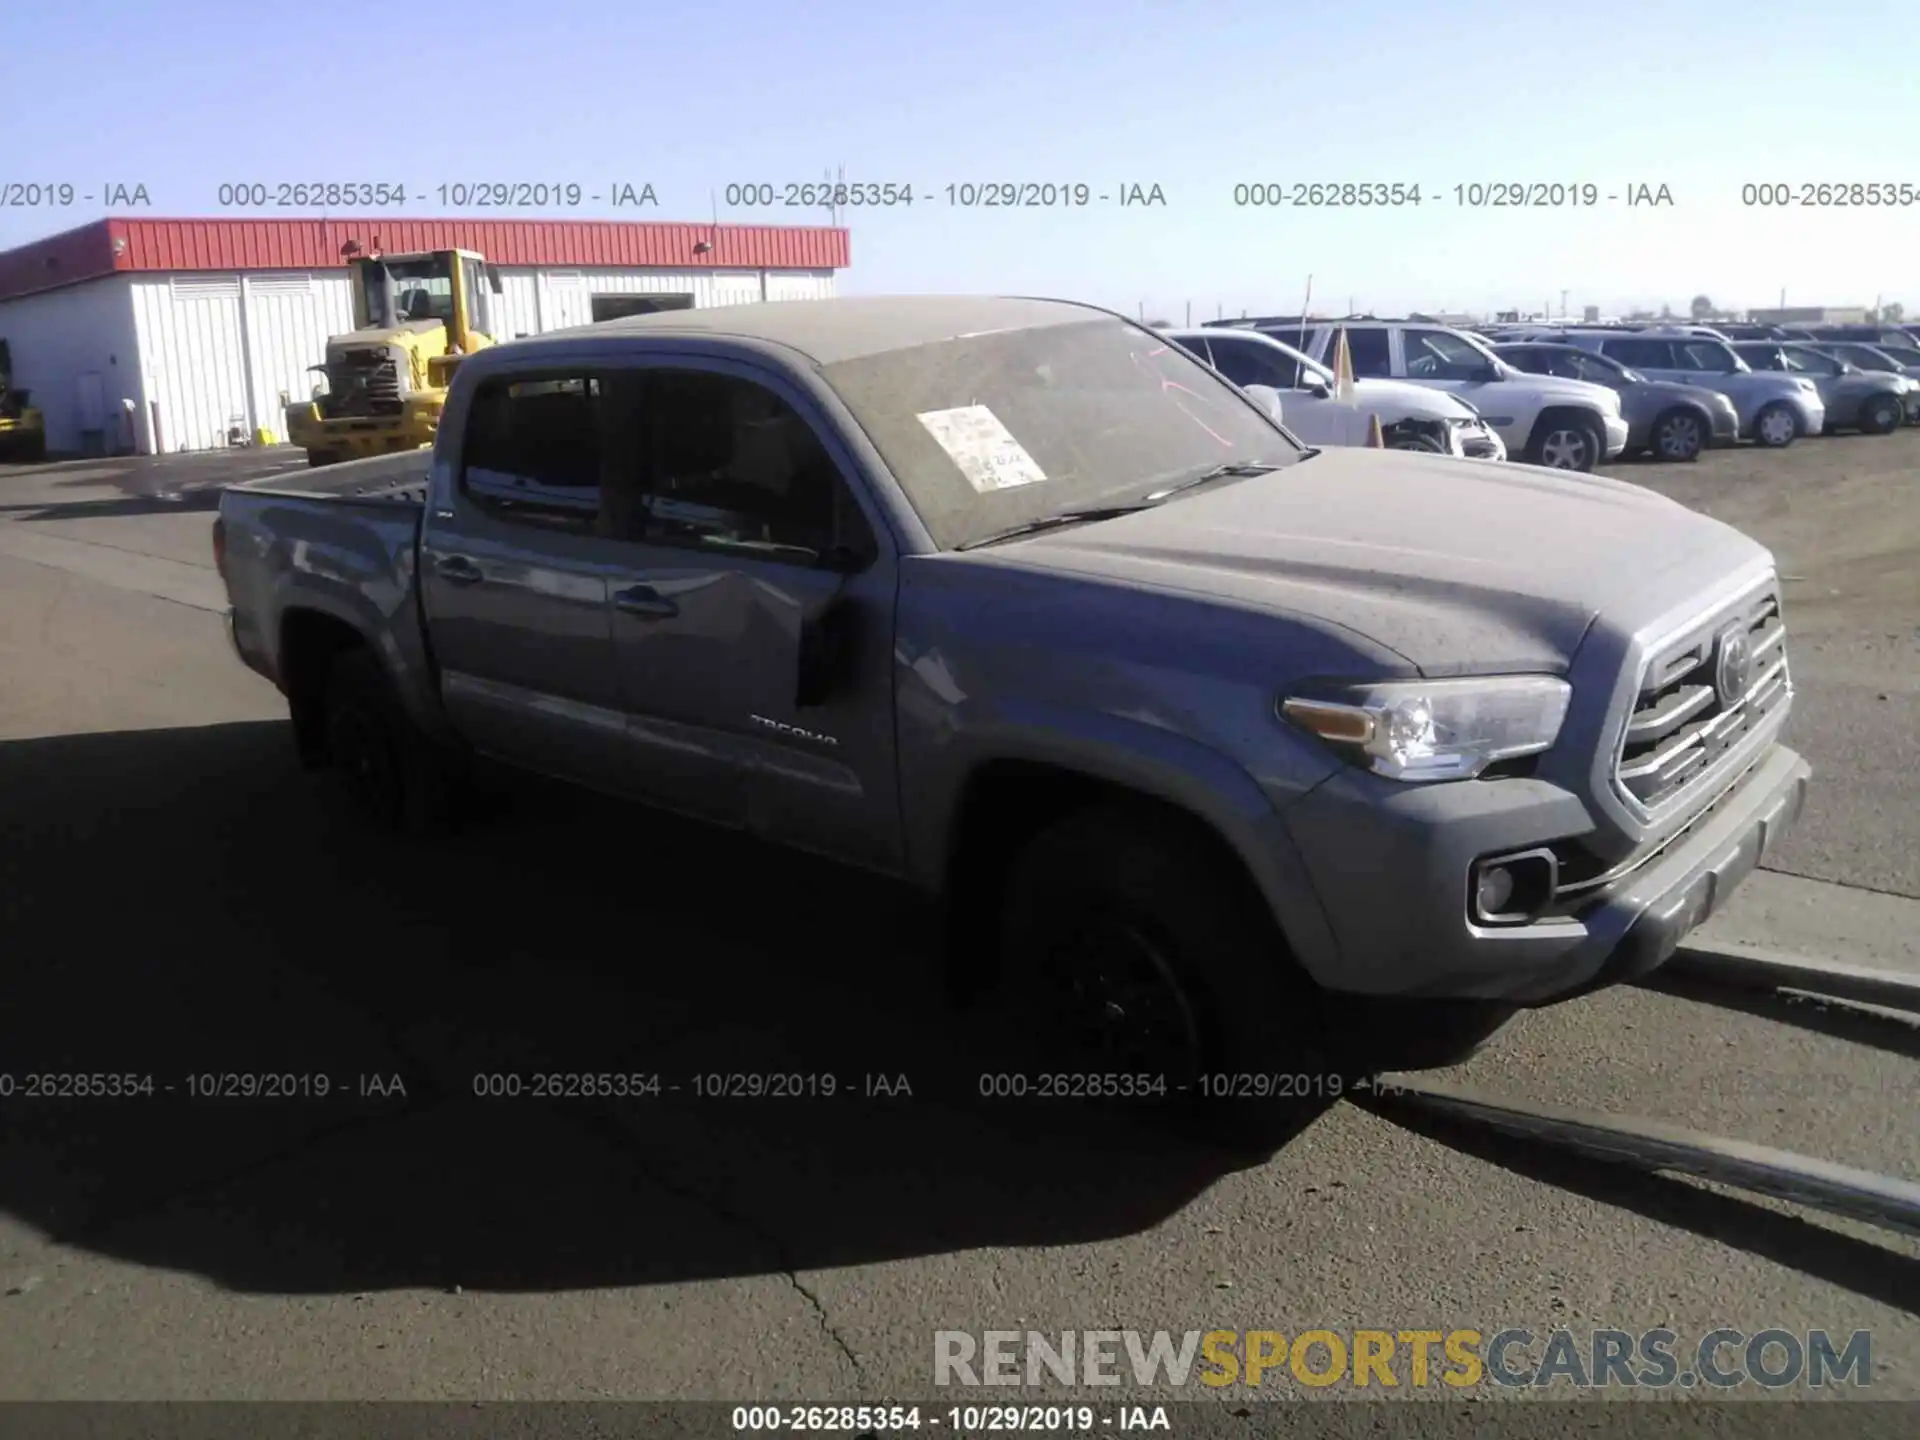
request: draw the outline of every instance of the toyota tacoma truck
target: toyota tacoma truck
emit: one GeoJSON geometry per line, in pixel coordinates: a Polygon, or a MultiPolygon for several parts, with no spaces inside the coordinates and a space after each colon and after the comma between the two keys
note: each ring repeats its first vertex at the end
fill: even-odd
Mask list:
{"type": "MultiPolygon", "coordinates": [[[[1106,310],[1037,298],[869,298],[770,303],[633,317],[487,348],[459,367],[433,449],[228,488],[214,531],[237,654],[286,695],[297,754],[378,826],[424,826],[476,761],[505,762],[885,874],[933,900],[949,975],[963,995],[1011,994],[1056,1040],[1053,1069],[1152,1077],[1201,1106],[1195,1075],[1300,1075],[1446,1063],[1484,1043],[1518,1010],[1566,1000],[1656,968],[1773,847],[1802,804],[1809,768],[1780,738],[1792,698],[1780,584],[1769,552],[1733,529],[1634,486],[1592,476],[1383,449],[1305,448],[1244,392],[1160,334],[1106,310]]],[[[1222,1105],[1253,1130],[1270,1114],[1237,1090],[1222,1105]]]]}

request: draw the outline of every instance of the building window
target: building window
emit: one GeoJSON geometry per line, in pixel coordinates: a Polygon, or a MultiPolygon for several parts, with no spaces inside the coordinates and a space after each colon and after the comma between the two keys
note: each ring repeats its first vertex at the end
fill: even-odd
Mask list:
{"type": "Polygon", "coordinates": [[[628,316],[694,308],[694,296],[690,294],[648,294],[613,293],[591,295],[591,320],[596,323],[628,316]]]}

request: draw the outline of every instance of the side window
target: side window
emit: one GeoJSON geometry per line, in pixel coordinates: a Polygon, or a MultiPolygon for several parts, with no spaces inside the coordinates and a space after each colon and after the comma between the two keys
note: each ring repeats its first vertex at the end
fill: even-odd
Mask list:
{"type": "Polygon", "coordinates": [[[1205,338],[1193,336],[1175,338],[1171,342],[1205,364],[1217,364],[1210,352],[1209,342],[1205,338]]]}
{"type": "Polygon", "coordinates": [[[838,547],[862,558],[872,555],[874,538],[828,451],[806,421],[777,394],[753,382],[712,372],[660,370],[645,375],[642,464],[647,478],[643,537],[650,542],[703,550],[751,553],[802,564],[816,564],[838,547]]]}
{"type": "Polygon", "coordinates": [[[1782,368],[1800,373],[1824,376],[1835,376],[1840,373],[1839,362],[1815,351],[1801,349],[1783,350],[1779,352],[1782,358],[1782,368]]]}
{"type": "Polygon", "coordinates": [[[1487,360],[1473,345],[1445,331],[1409,328],[1402,333],[1408,378],[1447,380],[1469,380],[1481,374],[1487,369],[1487,360]]]}
{"type": "Polygon", "coordinates": [[[1300,367],[1283,353],[1257,341],[1215,341],[1212,346],[1215,366],[1238,386],[1262,385],[1284,390],[1297,389],[1300,367]]]}
{"type": "Polygon", "coordinates": [[[1721,343],[1712,341],[1691,341],[1677,343],[1674,347],[1680,368],[1715,374],[1731,373],[1734,367],[1730,362],[1734,359],[1721,343]]]}
{"type": "Polygon", "coordinates": [[[550,528],[593,532],[600,515],[600,381],[589,376],[488,380],[475,395],[469,414],[462,455],[461,490],[469,499],[501,517],[550,528]]]}
{"type": "Polygon", "coordinates": [[[1563,378],[1590,380],[1589,367],[1582,356],[1558,351],[1548,351],[1544,353],[1545,363],[1535,368],[1541,373],[1563,378]]]}
{"type": "Polygon", "coordinates": [[[1671,369],[1675,367],[1670,345],[1665,341],[1642,339],[1606,339],[1601,342],[1600,352],[1632,369],[1671,369]]]}
{"type": "MultiPolygon", "coordinates": [[[[1391,365],[1389,332],[1383,328],[1345,329],[1355,378],[1391,378],[1391,365]]],[[[1336,327],[1329,335],[1322,362],[1331,366],[1337,346],[1337,337],[1345,327],[1336,327]]]]}

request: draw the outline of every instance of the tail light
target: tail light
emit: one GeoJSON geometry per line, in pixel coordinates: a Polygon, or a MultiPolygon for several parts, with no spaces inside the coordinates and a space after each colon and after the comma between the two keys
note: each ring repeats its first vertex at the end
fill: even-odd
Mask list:
{"type": "Polygon", "coordinates": [[[226,579],[226,529],[223,517],[215,516],[212,527],[212,550],[216,568],[223,581],[226,579]]]}

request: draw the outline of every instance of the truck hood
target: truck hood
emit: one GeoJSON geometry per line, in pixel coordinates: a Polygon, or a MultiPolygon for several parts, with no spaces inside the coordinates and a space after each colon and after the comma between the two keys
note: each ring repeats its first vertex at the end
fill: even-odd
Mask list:
{"type": "Polygon", "coordinates": [[[1356,398],[1364,408],[1377,412],[1387,412],[1398,417],[1444,420],[1473,418],[1477,413],[1472,407],[1448,392],[1432,390],[1413,383],[1388,379],[1355,379],[1356,398]]]}
{"type": "Polygon", "coordinates": [[[1423,675],[1564,670],[1597,616],[1634,630],[1766,553],[1760,545],[1731,528],[1632,484],[1523,465],[1498,465],[1389,450],[1332,448],[1279,472],[1195,492],[1142,512],[967,553],[966,559],[1206,596],[1228,605],[1318,622],[1397,653],[1423,675]]]}

